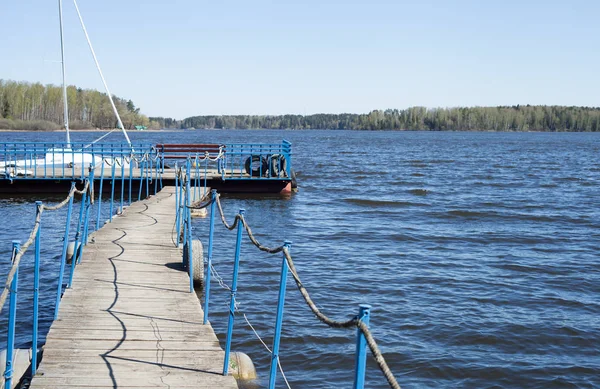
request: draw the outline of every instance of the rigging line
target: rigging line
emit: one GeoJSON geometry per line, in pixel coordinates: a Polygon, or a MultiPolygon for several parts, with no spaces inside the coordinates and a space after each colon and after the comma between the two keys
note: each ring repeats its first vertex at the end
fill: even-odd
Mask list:
{"type": "Polygon", "coordinates": [[[87,148],[91,146],[99,141],[103,139],[109,135],[113,132],[119,129],[117,128],[115,128],[102,136],[95,140],[83,147],[83,149],[87,148]]]}
{"type": "Polygon", "coordinates": [[[91,52],[97,68],[105,88],[114,113],[118,121],[118,123],[126,139],[128,144],[133,151],[133,147],[129,138],[113,100],[112,95],[105,80],[90,39],[77,3],[77,0],[73,0],[79,19],[91,52]]]}

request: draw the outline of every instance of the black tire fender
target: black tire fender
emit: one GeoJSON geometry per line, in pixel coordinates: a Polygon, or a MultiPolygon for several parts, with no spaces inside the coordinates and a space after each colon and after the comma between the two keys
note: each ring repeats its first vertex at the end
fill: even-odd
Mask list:
{"type": "Polygon", "coordinates": [[[246,173],[253,177],[260,177],[262,173],[262,175],[268,175],[268,165],[267,161],[263,156],[259,155],[252,155],[247,158],[244,165],[246,173]]]}

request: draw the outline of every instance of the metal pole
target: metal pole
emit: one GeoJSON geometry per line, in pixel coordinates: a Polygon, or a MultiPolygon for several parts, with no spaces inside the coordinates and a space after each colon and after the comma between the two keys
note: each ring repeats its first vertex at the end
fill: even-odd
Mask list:
{"type": "Polygon", "coordinates": [[[142,161],[140,169],[140,178],[138,196],[138,201],[142,200],[141,199],[141,196],[143,184],[143,175],[145,167],[145,161],[142,161]]]}
{"type": "Polygon", "coordinates": [[[115,162],[116,164],[114,157],[113,160],[112,168],[111,187],[111,192],[110,209],[110,213],[109,218],[110,222],[112,222],[113,212],[114,196],[115,188],[115,162]]]}
{"type": "MultiPolygon", "coordinates": [[[[175,222],[177,227],[179,224],[179,181],[177,173],[177,163],[175,163],[175,192],[176,212],[176,220],[175,222]]],[[[176,246],[177,248],[179,245],[179,238],[177,235],[176,246]]]]}
{"type": "MultiPolygon", "coordinates": [[[[39,285],[40,271],[41,231],[42,227],[40,218],[37,232],[35,238],[34,276],[33,287],[34,292],[33,299],[33,308],[32,343],[31,370],[33,377],[36,373],[37,367],[38,341],[39,315],[39,285]]],[[[41,201],[36,201],[36,220],[39,218],[42,211],[43,206],[41,201]]]]}
{"type": "Polygon", "coordinates": [[[207,186],[207,176],[208,160],[209,162],[208,155],[205,161],[204,177],[204,181],[203,196],[206,194],[207,186]]]}
{"type": "Polygon", "coordinates": [[[123,155],[121,155],[121,176],[122,174],[121,181],[121,199],[120,210],[120,214],[122,214],[124,209],[124,193],[125,179],[124,175],[125,171],[124,160],[123,155]]]}
{"type": "Polygon", "coordinates": [[[177,220],[177,227],[176,225],[177,233],[177,247],[179,247],[180,241],[180,235],[181,231],[183,214],[182,214],[183,192],[183,179],[180,179],[179,196],[179,201],[177,205],[178,207],[177,211],[178,215],[177,220]]]}
{"type": "Polygon", "coordinates": [[[77,261],[78,265],[81,261],[84,247],[87,245],[88,241],[88,232],[89,216],[91,205],[91,196],[87,196],[84,221],[81,247],[79,251],[79,255],[77,259],[77,261]]]}
{"type": "Polygon", "coordinates": [[[190,187],[191,183],[189,178],[190,168],[190,164],[188,160],[188,165],[187,169],[188,177],[186,189],[187,189],[185,213],[187,222],[187,230],[186,228],[187,236],[187,244],[188,260],[187,262],[190,281],[190,292],[193,293],[194,292],[193,279],[193,269],[194,271],[193,262],[192,234],[191,217],[191,209],[189,208],[191,204],[190,193],[190,187]]]}
{"type": "Polygon", "coordinates": [[[84,228],[84,233],[83,238],[84,246],[88,244],[89,222],[90,219],[89,216],[92,206],[92,196],[91,196],[94,192],[94,168],[93,164],[90,164],[90,174],[88,180],[89,184],[88,189],[89,187],[90,196],[88,196],[88,202],[86,210],[86,214],[84,228]]]}
{"type": "MultiPolygon", "coordinates": [[[[365,336],[359,327],[357,330],[356,357],[355,362],[354,389],[363,389],[365,382],[367,346],[365,336]]],[[[365,304],[360,304],[359,309],[358,320],[361,321],[368,326],[369,324],[371,305],[365,304]]]]}
{"type": "Polygon", "coordinates": [[[74,248],[74,252],[73,256],[71,260],[71,269],[67,286],[67,288],[71,288],[75,269],[75,267],[80,250],[80,246],[79,241],[80,237],[80,233],[82,226],[84,214],[83,214],[86,202],[87,202],[87,191],[83,193],[81,201],[81,205],[79,213],[79,217],[77,225],[77,229],[75,239],[74,248]]]}
{"type": "Polygon", "coordinates": [[[129,205],[131,205],[132,201],[132,182],[133,162],[133,158],[130,157],[129,166],[129,182],[128,191],[129,201],[129,205]]]}
{"type": "Polygon", "coordinates": [[[211,192],[210,219],[208,251],[207,268],[205,278],[205,303],[204,310],[203,325],[208,323],[210,292],[211,271],[212,265],[213,243],[214,227],[215,211],[215,207],[217,192],[214,188],[211,192]]]}
{"type": "MultiPolygon", "coordinates": [[[[58,312],[62,293],[62,287],[64,272],[66,265],[66,256],[68,247],[69,239],[69,234],[72,211],[73,206],[74,194],[69,200],[67,212],[65,232],[64,236],[60,267],[57,290],[57,294],[55,306],[54,320],[56,320],[58,316],[58,312]]],[[[71,186],[71,190],[73,190],[75,186],[74,181],[71,186]]]]}
{"type": "Polygon", "coordinates": [[[196,201],[198,197],[197,198],[198,180],[199,170],[199,166],[198,162],[199,162],[197,154],[194,161],[194,171],[195,175],[194,180],[194,192],[193,201],[196,201]]]}
{"type": "Polygon", "coordinates": [[[160,181],[160,188],[162,191],[163,187],[163,183],[164,167],[164,155],[161,155],[161,164],[160,181]]]}
{"type": "MultiPolygon", "coordinates": [[[[236,243],[235,256],[231,290],[231,291],[228,326],[226,341],[226,345],[223,372],[224,376],[228,374],[229,358],[234,321],[235,305],[235,300],[237,292],[237,286],[240,256],[243,226],[241,220],[238,220],[237,236],[236,243]]],[[[239,217],[244,216],[245,210],[240,208],[239,213],[239,217]]]]}
{"type": "Polygon", "coordinates": [[[158,159],[157,158],[156,163],[154,166],[154,193],[156,196],[156,192],[158,192],[158,166],[160,163],[160,159],[158,159]]]}
{"type": "MultiPolygon", "coordinates": [[[[9,314],[8,333],[6,357],[6,362],[4,374],[5,382],[5,389],[12,389],[13,362],[14,354],[15,331],[16,327],[17,298],[18,288],[18,267],[17,269],[10,287],[9,314]]],[[[12,262],[13,264],[20,249],[20,242],[15,240],[16,241],[12,241],[13,247],[12,262]]]]}
{"type": "Polygon", "coordinates": [[[147,162],[148,162],[146,165],[145,177],[146,179],[145,183],[146,191],[146,197],[147,199],[150,195],[149,188],[149,184],[150,174],[152,167],[152,162],[150,158],[147,162]],[[148,165],[149,163],[149,167],[148,165]]]}
{"type": "MultiPolygon", "coordinates": [[[[288,267],[287,261],[284,253],[283,255],[280,279],[279,293],[274,336],[271,356],[271,360],[269,384],[269,389],[274,389],[276,380],[277,368],[279,357],[279,350],[282,326],[283,315],[287,283],[288,267]]],[[[291,246],[291,241],[285,241],[283,246],[289,250],[291,246]]]]}
{"type": "Polygon", "coordinates": [[[104,159],[103,157],[100,167],[101,165],[101,172],[99,189],[98,200],[97,214],[96,225],[96,230],[99,230],[100,226],[101,211],[102,197],[103,188],[104,174],[104,159]]]}

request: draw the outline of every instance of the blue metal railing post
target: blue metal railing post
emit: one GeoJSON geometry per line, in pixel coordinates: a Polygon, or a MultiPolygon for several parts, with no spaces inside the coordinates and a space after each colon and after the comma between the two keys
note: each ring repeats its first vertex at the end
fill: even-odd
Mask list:
{"type": "MultiPolygon", "coordinates": [[[[164,154],[161,154],[161,163],[160,180],[160,188],[162,191],[163,187],[163,183],[164,167],[164,154]]],[[[164,146],[163,147],[164,149],[164,146]]]]}
{"type": "MultiPolygon", "coordinates": [[[[366,338],[359,327],[357,330],[357,337],[355,362],[354,389],[363,389],[365,383],[366,363],[367,349],[366,338]]],[[[371,306],[366,304],[360,304],[359,309],[358,320],[361,321],[368,326],[369,324],[371,306]]]]}
{"type": "Polygon", "coordinates": [[[183,185],[184,185],[183,178],[182,178],[178,181],[180,182],[179,193],[179,199],[177,213],[178,211],[178,219],[177,217],[178,222],[176,227],[177,231],[177,247],[179,247],[180,241],[181,228],[183,223],[182,224],[183,212],[182,214],[183,208],[182,206],[184,198],[184,194],[183,185]]]}
{"type": "MultiPolygon", "coordinates": [[[[66,266],[66,258],[69,240],[69,234],[72,211],[74,198],[74,193],[69,200],[67,212],[65,232],[64,236],[60,267],[57,290],[57,294],[55,306],[54,320],[56,320],[58,316],[58,312],[62,293],[62,287],[64,275],[64,271],[66,266]]],[[[74,190],[75,185],[74,181],[71,186],[71,190],[74,190]]]]}
{"type": "Polygon", "coordinates": [[[143,185],[143,175],[145,163],[146,162],[142,160],[140,166],[140,176],[139,180],[140,180],[139,184],[138,197],[138,201],[142,200],[141,199],[142,189],[143,185]]]}
{"type": "Polygon", "coordinates": [[[157,158],[155,166],[154,177],[154,193],[156,196],[158,189],[158,184],[159,168],[160,160],[161,159],[157,158]]]}
{"type": "Polygon", "coordinates": [[[209,160],[208,155],[205,160],[204,173],[204,184],[202,196],[203,198],[206,194],[207,186],[207,176],[208,162],[209,160]]]}
{"type": "Polygon", "coordinates": [[[148,159],[146,166],[145,179],[146,177],[145,185],[146,193],[146,197],[147,199],[150,195],[149,186],[150,175],[152,167],[152,161],[148,155],[148,159]]]}
{"type": "Polygon", "coordinates": [[[188,238],[187,228],[188,228],[187,208],[186,205],[189,205],[190,187],[190,174],[189,176],[190,168],[190,162],[188,159],[187,164],[185,182],[185,195],[181,204],[181,208],[183,223],[183,242],[184,250],[188,248],[186,245],[188,242],[187,238],[188,238]]]}
{"type": "MultiPolygon", "coordinates": [[[[14,276],[10,288],[9,314],[8,331],[6,358],[6,363],[4,372],[5,384],[5,389],[12,389],[13,362],[16,322],[17,304],[18,282],[18,266],[14,276]]],[[[14,263],[16,256],[20,249],[20,241],[13,241],[12,263],[14,263]]]]}
{"type": "Polygon", "coordinates": [[[34,274],[33,289],[34,292],[33,297],[33,308],[32,341],[31,371],[33,377],[36,373],[37,367],[38,341],[39,313],[39,289],[40,267],[41,236],[41,230],[42,226],[40,218],[43,206],[41,201],[36,201],[36,221],[39,217],[39,223],[37,232],[35,238],[34,274]]]}
{"type": "MultiPolygon", "coordinates": [[[[270,375],[269,382],[269,389],[274,389],[276,380],[277,368],[279,356],[279,350],[282,326],[283,314],[285,301],[285,297],[287,284],[288,266],[285,254],[284,252],[283,256],[281,269],[278,302],[275,327],[271,357],[270,375]]],[[[291,246],[291,241],[285,241],[283,246],[289,250],[291,246]]]]}
{"type": "Polygon", "coordinates": [[[176,213],[176,219],[175,224],[176,222],[177,230],[176,247],[179,247],[179,235],[178,237],[179,229],[179,185],[180,185],[178,176],[177,171],[177,163],[175,163],[175,191],[176,213]]]}
{"type": "Polygon", "coordinates": [[[112,222],[113,214],[114,197],[115,191],[115,163],[116,163],[114,158],[113,158],[111,170],[111,193],[110,206],[110,210],[109,221],[112,222]]]}
{"type": "Polygon", "coordinates": [[[208,251],[207,256],[207,268],[205,278],[205,301],[204,310],[203,325],[208,323],[210,292],[211,271],[212,265],[213,243],[214,227],[215,211],[215,207],[217,192],[214,188],[211,191],[210,219],[208,251]]]}
{"type": "MultiPolygon", "coordinates": [[[[241,219],[238,222],[235,255],[231,291],[228,326],[226,341],[226,345],[223,370],[223,375],[228,375],[229,359],[234,321],[235,307],[235,300],[237,292],[237,286],[239,267],[243,227],[241,219]]],[[[239,213],[240,217],[244,216],[245,210],[240,208],[239,213]]]]}
{"type": "MultiPolygon", "coordinates": [[[[93,164],[90,164],[90,172],[88,180],[89,184],[89,188],[90,196],[88,196],[88,202],[86,210],[85,222],[84,226],[83,243],[84,247],[88,242],[89,224],[90,218],[89,216],[92,206],[93,197],[90,195],[94,193],[94,168],[93,164]]],[[[81,261],[81,255],[79,259],[81,261]]]]}
{"type": "Polygon", "coordinates": [[[194,161],[194,171],[195,175],[194,180],[194,190],[193,201],[197,201],[198,197],[197,198],[197,194],[199,183],[199,160],[197,154],[194,161]]]}
{"type": "Polygon", "coordinates": [[[186,184],[186,203],[185,212],[187,223],[187,227],[186,231],[187,235],[187,247],[188,259],[187,263],[189,276],[190,280],[190,292],[193,293],[194,292],[193,279],[193,272],[194,268],[193,263],[193,253],[191,215],[191,208],[190,210],[191,201],[190,197],[191,189],[190,164],[188,160],[187,172],[188,178],[186,184]]]}
{"type": "Polygon", "coordinates": [[[101,210],[102,200],[103,185],[104,179],[104,158],[103,158],[100,165],[101,172],[100,177],[100,181],[98,197],[97,215],[96,222],[96,229],[97,231],[100,227],[101,210]]]}
{"type": "Polygon", "coordinates": [[[88,242],[88,233],[89,219],[89,215],[91,207],[91,196],[87,196],[86,204],[85,209],[85,214],[84,218],[82,235],[82,239],[78,256],[77,261],[78,265],[81,262],[84,246],[86,246],[88,242]]]}
{"type": "Polygon", "coordinates": [[[82,228],[82,224],[84,221],[84,213],[85,205],[87,201],[87,191],[82,194],[81,204],[79,212],[79,217],[77,225],[77,229],[75,237],[74,248],[73,256],[71,260],[71,269],[67,286],[67,288],[71,288],[77,259],[81,250],[81,245],[79,242],[82,228]]]}
{"type": "Polygon", "coordinates": [[[133,164],[133,153],[129,161],[129,172],[128,191],[128,197],[129,199],[128,202],[130,206],[132,203],[132,184],[133,164]]]}
{"type": "Polygon", "coordinates": [[[121,155],[121,191],[120,208],[120,212],[118,213],[122,214],[124,209],[124,200],[125,180],[125,168],[124,163],[125,163],[123,155],[121,155]]]}

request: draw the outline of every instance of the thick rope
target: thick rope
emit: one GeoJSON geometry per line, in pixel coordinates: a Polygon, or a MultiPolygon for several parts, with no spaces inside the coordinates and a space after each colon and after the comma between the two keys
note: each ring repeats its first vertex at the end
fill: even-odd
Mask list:
{"type": "Polygon", "coordinates": [[[281,252],[284,248],[284,246],[280,246],[275,248],[271,248],[266,246],[263,246],[254,236],[250,227],[243,216],[240,216],[242,223],[246,230],[248,236],[252,243],[260,250],[268,253],[273,254],[281,252]]]}
{"type": "Polygon", "coordinates": [[[206,208],[211,205],[214,201],[215,200],[211,199],[207,201],[206,200],[210,195],[208,192],[207,194],[203,196],[200,200],[189,206],[185,205],[186,208],[191,209],[202,209],[206,208]]]}
{"type": "Polygon", "coordinates": [[[74,196],[76,191],[75,187],[73,187],[70,191],[67,197],[60,203],[54,206],[51,206],[43,205],[44,210],[52,211],[61,209],[62,208],[69,203],[69,200],[74,196]]]}
{"type": "Polygon", "coordinates": [[[288,249],[284,246],[283,251],[286,261],[298,288],[305,301],[311,310],[320,321],[333,328],[349,328],[357,326],[358,319],[356,316],[346,321],[338,321],[331,319],[322,313],[320,311],[311,298],[308,292],[302,283],[298,274],[291,256],[288,249]]]}
{"type": "Polygon", "coordinates": [[[401,389],[401,388],[387,364],[370,330],[366,324],[362,321],[358,320],[356,325],[364,335],[368,346],[372,354],[380,369],[384,375],[388,382],[391,388],[396,389],[401,389]]]}
{"type": "Polygon", "coordinates": [[[9,294],[11,285],[15,274],[17,270],[22,257],[25,253],[29,247],[34,241],[37,233],[40,227],[41,219],[44,210],[44,206],[41,206],[35,220],[34,228],[32,230],[27,241],[22,245],[19,250],[14,257],[13,263],[3,290],[0,296],[0,310],[1,310],[9,294]]]}
{"type": "MultiPolygon", "coordinates": [[[[83,195],[90,187],[90,183],[87,179],[84,189],[80,191],[73,187],[66,198],[60,203],[54,206],[41,205],[39,212],[36,217],[34,226],[27,241],[23,244],[22,244],[20,249],[14,258],[12,267],[8,274],[6,282],[0,298],[0,311],[5,303],[10,291],[10,287],[22,257],[33,242],[34,242],[36,234],[39,229],[42,215],[45,210],[53,211],[64,207],[75,194],[83,195]]],[[[93,202],[93,189],[90,195],[93,202]]]]}
{"type": "Polygon", "coordinates": [[[237,225],[240,219],[240,215],[239,214],[235,216],[234,222],[230,225],[226,220],[220,201],[219,196],[217,196],[217,206],[220,214],[221,220],[225,227],[229,230],[233,230],[237,225]]]}
{"type": "Polygon", "coordinates": [[[221,145],[219,148],[219,152],[217,156],[213,158],[210,157],[210,153],[207,151],[204,152],[204,156],[202,157],[201,157],[197,155],[196,154],[195,159],[202,162],[206,160],[212,161],[215,162],[222,158],[224,154],[224,149],[225,147],[221,145]]]}

